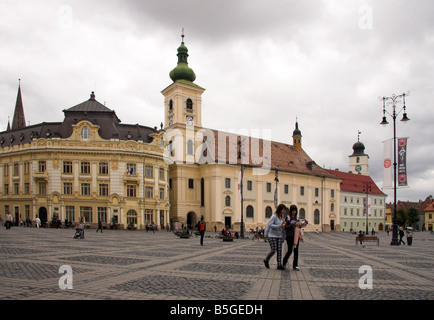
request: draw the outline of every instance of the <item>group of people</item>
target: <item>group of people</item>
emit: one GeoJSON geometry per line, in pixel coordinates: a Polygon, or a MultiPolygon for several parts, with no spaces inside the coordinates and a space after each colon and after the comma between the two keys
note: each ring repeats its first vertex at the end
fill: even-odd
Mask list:
{"type": "Polygon", "coordinates": [[[289,209],[289,215],[285,216],[287,208],[284,204],[280,204],[266,226],[264,233],[265,238],[267,238],[270,245],[271,250],[263,261],[266,268],[269,268],[269,261],[277,251],[277,270],[285,270],[287,264],[292,252],[294,252],[293,265],[293,269],[298,271],[299,242],[303,240],[303,235],[301,229],[309,223],[305,220],[299,220],[297,216],[298,210],[295,205],[291,205],[289,209]],[[286,239],[288,250],[282,260],[282,245],[286,239]]]}

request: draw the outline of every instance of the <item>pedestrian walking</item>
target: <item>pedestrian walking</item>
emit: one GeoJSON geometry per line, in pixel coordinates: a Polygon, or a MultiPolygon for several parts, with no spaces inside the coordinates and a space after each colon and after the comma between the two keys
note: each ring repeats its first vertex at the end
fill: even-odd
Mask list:
{"type": "Polygon", "coordinates": [[[215,224],[214,228],[216,234],[217,231],[217,226],[215,224]]]}
{"type": "MultiPolygon", "coordinates": [[[[203,246],[203,240],[206,228],[206,224],[202,215],[201,218],[201,219],[198,224],[198,228],[200,235],[200,245],[203,246]]],[[[216,230],[216,227],[215,228],[216,230]]]]}
{"type": "Polygon", "coordinates": [[[10,212],[6,213],[5,217],[6,229],[9,230],[12,224],[13,219],[10,213],[8,213],[10,212]]]}
{"type": "Polygon", "coordinates": [[[282,251],[282,246],[283,242],[282,240],[285,230],[283,229],[284,225],[282,218],[286,211],[286,207],[284,204],[280,204],[271,218],[266,227],[264,236],[267,238],[270,245],[270,251],[266,257],[263,261],[266,268],[269,268],[269,262],[273,255],[277,252],[277,260],[278,270],[282,270],[286,269],[282,265],[281,259],[282,251]]]}
{"type": "Polygon", "coordinates": [[[35,220],[36,228],[40,228],[41,224],[41,221],[39,217],[37,215],[35,220]]]}
{"type": "Polygon", "coordinates": [[[405,246],[405,241],[404,243],[403,238],[405,234],[402,227],[400,227],[399,234],[400,239],[399,240],[399,244],[403,243],[405,246]]]}
{"type": "Polygon", "coordinates": [[[152,225],[153,232],[155,235],[156,227],[156,226],[153,222],[152,225]]]}
{"type": "MultiPolygon", "coordinates": [[[[298,263],[299,251],[299,242],[302,238],[300,227],[300,223],[297,218],[298,210],[296,205],[291,205],[289,211],[289,215],[286,219],[285,224],[285,230],[287,246],[287,250],[288,250],[283,259],[283,267],[285,267],[293,251],[294,252],[293,261],[293,269],[299,271],[298,263]]],[[[304,224],[302,225],[307,225],[307,222],[304,224]]]]}
{"type": "Polygon", "coordinates": [[[96,230],[97,234],[100,229],[102,234],[103,233],[103,229],[102,222],[101,220],[98,220],[98,229],[96,230]]]}

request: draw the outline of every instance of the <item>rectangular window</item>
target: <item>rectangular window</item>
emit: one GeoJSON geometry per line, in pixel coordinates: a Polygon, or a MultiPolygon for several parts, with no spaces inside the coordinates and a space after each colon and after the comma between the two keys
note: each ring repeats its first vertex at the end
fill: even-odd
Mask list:
{"type": "Polygon", "coordinates": [[[73,189],[72,191],[73,186],[72,183],[64,183],[64,194],[67,195],[72,195],[73,193],[73,189]]]}
{"type": "Polygon", "coordinates": [[[4,194],[7,195],[9,194],[9,185],[8,184],[4,184],[4,194]]]}
{"type": "Polygon", "coordinates": [[[75,221],[75,210],[74,206],[67,206],[65,207],[66,213],[66,218],[69,222],[74,221],[75,221]]]}
{"type": "Polygon", "coordinates": [[[230,189],[231,181],[231,179],[229,178],[225,178],[225,187],[226,189],[230,189]]]}
{"type": "Polygon", "coordinates": [[[252,189],[252,181],[247,181],[247,190],[251,191],[252,189]]]}
{"type": "Polygon", "coordinates": [[[98,221],[101,221],[103,223],[107,223],[107,207],[99,207],[97,208],[98,212],[97,211],[98,215],[98,221]]]}
{"type": "Polygon", "coordinates": [[[429,219],[432,219],[432,214],[429,214],[429,219]]]}
{"type": "Polygon", "coordinates": [[[378,204],[377,203],[377,199],[374,199],[374,205],[378,204]]]}
{"type": "Polygon", "coordinates": [[[353,203],[353,198],[352,196],[350,202],[353,203]]]}
{"type": "Polygon", "coordinates": [[[26,219],[29,218],[30,218],[30,205],[25,205],[25,215],[26,219]]]}
{"type": "Polygon", "coordinates": [[[135,198],[136,196],[136,185],[127,185],[127,197],[130,197],[135,198]]]}
{"type": "Polygon", "coordinates": [[[350,215],[353,216],[353,209],[350,209],[350,215]]]}
{"type": "Polygon", "coordinates": [[[194,179],[188,179],[188,185],[189,189],[193,189],[194,187],[194,179]]]}
{"type": "Polygon", "coordinates": [[[380,199],[380,205],[382,205],[382,199],[380,199]]]}
{"type": "Polygon", "coordinates": [[[46,171],[46,161],[39,161],[38,164],[38,169],[39,171],[37,172],[41,173],[45,173],[46,171]]]}
{"type": "Polygon", "coordinates": [[[81,183],[81,195],[88,196],[89,196],[91,192],[90,191],[90,183],[81,183]]]}
{"type": "Polygon", "coordinates": [[[169,179],[169,187],[171,190],[172,186],[172,179],[169,179]]]}
{"type": "Polygon", "coordinates": [[[284,185],[284,193],[287,194],[289,193],[289,186],[288,185],[284,185]]]}
{"type": "Polygon", "coordinates": [[[80,216],[83,216],[85,220],[86,223],[92,222],[92,207],[80,207],[80,216]]]}
{"type": "Polygon", "coordinates": [[[100,162],[99,165],[99,174],[102,175],[108,175],[109,173],[109,166],[107,162],[100,162]]]}
{"type": "Polygon", "coordinates": [[[13,171],[13,175],[16,176],[20,175],[19,174],[19,165],[18,163],[14,163],[13,171]]]}
{"type": "Polygon", "coordinates": [[[152,199],[153,197],[153,187],[146,186],[145,189],[145,197],[149,199],[152,199]]]}
{"type": "Polygon", "coordinates": [[[335,191],[333,188],[331,191],[331,198],[334,198],[335,196],[335,191]]]}
{"type": "Polygon", "coordinates": [[[73,166],[71,161],[64,161],[63,164],[63,173],[68,174],[72,174],[73,172],[73,166]]]}
{"type": "Polygon", "coordinates": [[[344,215],[347,215],[347,208],[344,208],[344,215]]]}
{"type": "Polygon", "coordinates": [[[24,165],[24,174],[27,175],[29,174],[30,170],[29,171],[30,166],[29,162],[25,162],[24,165]]]}
{"type": "Polygon", "coordinates": [[[305,186],[301,186],[300,189],[300,195],[303,196],[304,196],[304,190],[305,192],[304,187],[305,186]]]}
{"type": "Polygon", "coordinates": [[[165,180],[164,177],[164,168],[160,168],[159,171],[159,179],[164,181],[165,180]]]}
{"type": "Polygon", "coordinates": [[[19,184],[18,183],[14,183],[14,194],[17,195],[19,194],[19,184]]]}
{"type": "Polygon", "coordinates": [[[360,209],[357,209],[357,216],[361,215],[360,214],[360,209]]]}
{"type": "Polygon", "coordinates": [[[131,175],[135,175],[137,174],[136,169],[136,164],[128,163],[127,166],[127,174],[131,175]]]}
{"type": "Polygon", "coordinates": [[[47,187],[46,182],[39,182],[38,185],[38,190],[40,195],[46,195],[47,189],[47,187]]]}
{"type": "Polygon", "coordinates": [[[266,187],[267,191],[267,192],[271,192],[271,183],[267,183],[266,187]]]}
{"type": "Polygon", "coordinates": [[[318,197],[319,195],[319,188],[315,188],[315,197],[318,197]]]}
{"type": "Polygon", "coordinates": [[[90,174],[90,162],[81,162],[81,174],[90,174]]]}
{"type": "Polygon", "coordinates": [[[358,197],[356,201],[357,203],[358,205],[360,201],[360,200],[358,197]]]}
{"type": "Polygon", "coordinates": [[[4,171],[4,176],[9,176],[9,165],[5,164],[3,167],[4,171]]]}
{"type": "Polygon", "coordinates": [[[28,183],[24,183],[24,194],[28,195],[29,193],[30,195],[30,184],[28,183]]]}
{"type": "Polygon", "coordinates": [[[145,177],[149,178],[153,178],[153,166],[145,166],[145,177]]]}
{"type": "Polygon", "coordinates": [[[149,225],[150,224],[153,222],[153,210],[151,209],[146,209],[145,212],[145,218],[144,216],[145,220],[144,223],[149,225]]]}
{"type": "Polygon", "coordinates": [[[108,196],[109,192],[108,191],[108,184],[99,184],[99,196],[108,196]]]}
{"type": "Polygon", "coordinates": [[[344,202],[347,203],[347,197],[344,197],[344,202]]]}
{"type": "Polygon", "coordinates": [[[164,188],[160,188],[160,200],[164,200],[165,196],[164,198],[164,188]]]}

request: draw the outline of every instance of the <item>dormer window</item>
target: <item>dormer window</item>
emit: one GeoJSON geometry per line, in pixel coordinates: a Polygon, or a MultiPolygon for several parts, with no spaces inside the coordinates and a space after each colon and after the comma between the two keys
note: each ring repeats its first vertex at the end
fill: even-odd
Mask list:
{"type": "Polygon", "coordinates": [[[83,140],[86,141],[88,140],[90,135],[90,131],[88,127],[86,126],[84,126],[81,131],[81,135],[83,140]]]}
{"type": "Polygon", "coordinates": [[[187,111],[192,111],[193,109],[193,103],[191,99],[187,99],[186,106],[187,107],[187,111]]]}

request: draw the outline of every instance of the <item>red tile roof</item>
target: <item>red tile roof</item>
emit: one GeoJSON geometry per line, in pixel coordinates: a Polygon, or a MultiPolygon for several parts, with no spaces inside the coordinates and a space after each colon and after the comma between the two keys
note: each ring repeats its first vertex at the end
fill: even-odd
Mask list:
{"type": "Polygon", "coordinates": [[[215,147],[212,157],[217,163],[238,164],[242,163],[238,159],[238,143],[242,138],[246,144],[246,156],[249,155],[248,161],[243,162],[246,166],[288,172],[329,178],[332,179],[340,179],[317,165],[303,150],[288,144],[267,140],[221,131],[204,128],[202,129],[213,131],[215,147]],[[226,152],[219,152],[219,134],[221,139],[226,138],[226,152]],[[252,160],[253,153],[259,153],[255,155],[265,159],[262,163],[258,164],[252,160]],[[264,143],[266,147],[270,142],[270,153],[264,155],[264,143]],[[235,149],[235,160],[230,158],[230,149],[233,153],[235,149]],[[256,152],[257,148],[260,151],[256,152]],[[247,150],[247,144],[249,148],[247,150]]]}
{"type": "Polygon", "coordinates": [[[427,212],[434,212],[434,202],[430,204],[422,211],[427,212]]]}
{"type": "Polygon", "coordinates": [[[366,193],[366,191],[364,192],[364,184],[371,183],[371,190],[369,194],[385,195],[378,187],[375,183],[370,176],[363,175],[343,172],[335,170],[326,170],[330,173],[342,179],[340,186],[342,191],[354,192],[358,193],[366,193]]]}

